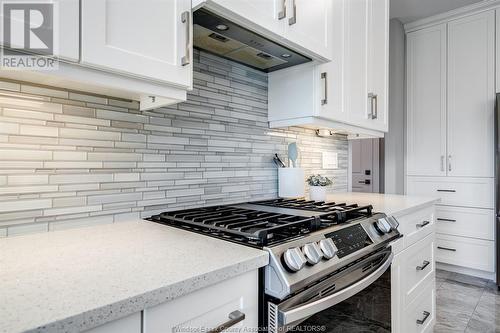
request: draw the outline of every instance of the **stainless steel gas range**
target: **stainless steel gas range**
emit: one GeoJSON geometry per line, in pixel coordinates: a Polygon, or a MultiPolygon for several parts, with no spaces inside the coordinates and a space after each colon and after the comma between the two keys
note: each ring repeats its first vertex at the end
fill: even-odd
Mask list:
{"type": "Polygon", "coordinates": [[[298,199],[275,199],[249,203],[207,207],[168,212],[153,216],[149,220],[200,233],[245,245],[260,248],[269,252],[271,262],[261,270],[261,286],[259,323],[261,331],[282,332],[292,329],[306,331],[317,330],[332,332],[361,328],[366,331],[368,326],[379,332],[390,331],[390,267],[393,257],[389,243],[400,237],[397,220],[382,213],[374,213],[372,206],[359,206],[355,204],[315,202],[298,199]]]}

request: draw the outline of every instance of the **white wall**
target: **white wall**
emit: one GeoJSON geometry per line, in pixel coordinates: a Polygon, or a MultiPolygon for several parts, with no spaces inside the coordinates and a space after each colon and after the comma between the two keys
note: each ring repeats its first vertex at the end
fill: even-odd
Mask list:
{"type": "Polygon", "coordinates": [[[390,48],[389,71],[389,131],[385,136],[385,176],[385,193],[396,194],[404,194],[404,185],[405,123],[405,40],[404,29],[402,23],[396,19],[390,20],[390,48]]]}

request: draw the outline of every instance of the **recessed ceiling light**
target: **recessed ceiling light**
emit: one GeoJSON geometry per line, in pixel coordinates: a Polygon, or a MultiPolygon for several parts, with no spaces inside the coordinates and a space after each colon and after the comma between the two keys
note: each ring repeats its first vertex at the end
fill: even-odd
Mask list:
{"type": "Polygon", "coordinates": [[[229,27],[228,26],[223,24],[220,24],[216,26],[216,29],[221,31],[225,31],[229,29],[229,27]]]}
{"type": "Polygon", "coordinates": [[[282,54],[281,57],[286,58],[290,58],[291,56],[291,54],[290,54],[284,53],[286,54],[282,54]]]}

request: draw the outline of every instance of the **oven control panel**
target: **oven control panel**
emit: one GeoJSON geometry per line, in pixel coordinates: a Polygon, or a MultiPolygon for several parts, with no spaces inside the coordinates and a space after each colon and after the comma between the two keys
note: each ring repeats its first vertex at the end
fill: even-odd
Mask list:
{"type": "Polygon", "coordinates": [[[364,229],[361,224],[357,224],[325,235],[325,237],[332,239],[334,243],[338,250],[337,255],[340,258],[344,257],[361,249],[372,244],[374,244],[364,229]]]}

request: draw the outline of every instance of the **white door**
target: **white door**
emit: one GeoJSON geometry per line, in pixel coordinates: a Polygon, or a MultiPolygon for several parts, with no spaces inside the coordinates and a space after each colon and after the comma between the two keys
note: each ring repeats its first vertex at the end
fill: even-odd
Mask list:
{"type": "Polygon", "coordinates": [[[283,35],[287,18],[290,14],[287,10],[286,4],[286,0],[253,0],[249,1],[245,0],[212,0],[212,2],[223,7],[244,19],[249,21],[253,24],[257,25],[272,32],[281,36],[283,35]]]}
{"type": "Polygon", "coordinates": [[[331,0],[288,0],[287,13],[287,18],[285,27],[285,38],[290,41],[327,59],[332,59],[331,51],[332,47],[331,43],[330,28],[332,13],[332,4],[331,0]]]}
{"type": "Polygon", "coordinates": [[[137,77],[164,82],[180,87],[189,88],[192,84],[192,27],[191,0],[81,0],[81,60],[83,64],[137,77]]]}
{"type": "Polygon", "coordinates": [[[389,57],[389,0],[368,0],[368,53],[368,93],[370,97],[369,105],[372,121],[371,129],[372,128],[382,131],[388,131],[388,79],[389,71],[388,67],[389,57]]]}
{"type": "Polygon", "coordinates": [[[352,185],[352,192],[379,192],[379,139],[360,139],[360,140],[351,140],[352,169],[351,173],[352,185]]]}
{"type": "Polygon", "coordinates": [[[345,85],[344,90],[345,106],[349,122],[362,127],[370,128],[372,119],[368,119],[368,90],[367,73],[368,69],[367,56],[368,36],[367,32],[368,22],[368,0],[350,0],[346,2],[345,23],[345,40],[344,67],[345,85]]]}
{"type": "MultiPolygon", "coordinates": [[[[71,61],[79,61],[79,0],[51,0],[54,4],[53,11],[54,20],[53,25],[54,37],[53,41],[54,49],[54,55],[61,59],[71,61]]],[[[26,45],[21,45],[13,40],[11,38],[11,45],[16,48],[22,48],[26,45]]],[[[28,3],[47,3],[47,0],[32,0],[28,3]]],[[[4,27],[4,18],[3,15],[0,19],[0,26],[4,27]]],[[[3,38],[3,34],[0,34],[0,45],[4,45],[3,38]]],[[[25,43],[24,38],[21,38],[22,43],[25,43]]],[[[24,15],[22,11],[20,15],[24,15]]]]}
{"type": "Polygon", "coordinates": [[[446,25],[442,24],[407,34],[407,175],[436,176],[446,176],[445,166],[446,150],[446,25]]]}
{"type": "Polygon", "coordinates": [[[448,25],[448,175],[452,176],[475,177],[494,177],[494,122],[495,76],[495,16],[494,11],[489,11],[452,21],[448,25]]]}

